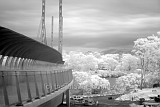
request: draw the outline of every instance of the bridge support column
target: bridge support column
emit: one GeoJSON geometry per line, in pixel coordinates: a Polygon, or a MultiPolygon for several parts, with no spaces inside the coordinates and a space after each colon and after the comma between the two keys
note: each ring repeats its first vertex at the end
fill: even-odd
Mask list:
{"type": "Polygon", "coordinates": [[[66,101],[67,107],[70,107],[70,93],[69,88],[66,92],[66,101]]]}

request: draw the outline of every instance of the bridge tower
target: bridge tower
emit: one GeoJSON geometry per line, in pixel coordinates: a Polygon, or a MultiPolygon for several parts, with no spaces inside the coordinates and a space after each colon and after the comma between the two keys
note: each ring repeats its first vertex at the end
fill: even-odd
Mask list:
{"type": "Polygon", "coordinates": [[[45,0],[42,0],[42,14],[39,28],[38,33],[38,37],[42,43],[47,45],[46,33],[45,20],[45,0]]]}
{"type": "Polygon", "coordinates": [[[62,54],[63,38],[63,22],[62,9],[62,0],[59,0],[59,38],[58,47],[58,51],[62,54]]]}

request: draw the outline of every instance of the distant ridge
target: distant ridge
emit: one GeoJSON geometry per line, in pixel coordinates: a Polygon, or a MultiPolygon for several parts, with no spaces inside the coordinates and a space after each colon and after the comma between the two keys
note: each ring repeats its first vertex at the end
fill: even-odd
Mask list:
{"type": "Polygon", "coordinates": [[[101,50],[101,54],[132,54],[134,53],[130,51],[132,51],[132,49],[110,49],[102,51],[101,50]]]}

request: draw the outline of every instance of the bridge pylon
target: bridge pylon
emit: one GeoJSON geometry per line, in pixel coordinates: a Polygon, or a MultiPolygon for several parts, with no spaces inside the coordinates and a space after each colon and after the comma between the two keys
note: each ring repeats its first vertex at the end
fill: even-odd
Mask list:
{"type": "Polygon", "coordinates": [[[53,49],[53,29],[54,17],[52,15],[52,19],[51,28],[51,46],[53,49]]]}
{"type": "Polygon", "coordinates": [[[42,14],[40,23],[37,37],[38,37],[38,38],[43,44],[47,45],[46,31],[45,22],[45,0],[42,0],[42,14]]]}
{"type": "Polygon", "coordinates": [[[59,38],[58,47],[58,51],[62,54],[63,38],[63,22],[62,9],[62,0],[59,0],[59,38]]]}

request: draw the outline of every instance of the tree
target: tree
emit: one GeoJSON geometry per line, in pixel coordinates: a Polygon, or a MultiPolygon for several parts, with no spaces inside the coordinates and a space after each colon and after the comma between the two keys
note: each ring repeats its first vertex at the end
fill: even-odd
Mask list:
{"type": "Polygon", "coordinates": [[[136,55],[140,58],[142,63],[141,64],[145,70],[146,71],[153,71],[153,69],[148,69],[150,68],[148,67],[152,65],[148,65],[153,63],[157,64],[154,62],[156,62],[154,58],[156,57],[156,54],[160,48],[160,38],[157,38],[159,37],[152,35],[154,36],[149,36],[146,38],[142,38],[138,39],[135,41],[134,42],[133,53],[134,51],[136,55]]]}
{"type": "Polygon", "coordinates": [[[140,84],[140,77],[142,77],[138,74],[134,73],[130,73],[130,74],[123,76],[120,77],[116,79],[116,86],[115,86],[117,91],[121,92],[119,93],[123,93],[128,89],[137,88],[140,84]]]}
{"type": "Polygon", "coordinates": [[[145,83],[146,87],[154,87],[152,86],[156,83],[160,83],[160,73],[158,72],[152,72],[146,75],[146,85],[145,83]]]}
{"type": "Polygon", "coordinates": [[[96,88],[109,89],[110,88],[110,84],[108,80],[100,77],[97,75],[92,75],[91,78],[91,82],[93,87],[91,88],[96,88]]]}
{"type": "Polygon", "coordinates": [[[136,70],[138,66],[139,59],[137,57],[130,54],[123,54],[121,60],[121,65],[123,70],[126,71],[130,71],[128,72],[136,70]]]}
{"type": "Polygon", "coordinates": [[[115,55],[116,54],[110,55],[112,54],[106,55],[108,54],[102,56],[104,68],[111,71],[114,71],[116,67],[119,63],[116,59],[119,59],[117,58],[117,54],[115,55]]]}
{"type": "Polygon", "coordinates": [[[142,71],[141,76],[141,87],[142,89],[143,80],[145,76],[146,73],[149,72],[147,73],[151,72],[155,72],[157,70],[155,69],[158,61],[154,58],[157,57],[157,50],[159,50],[160,48],[160,38],[156,37],[158,36],[151,35],[153,36],[149,36],[146,38],[142,38],[138,39],[135,41],[134,42],[133,53],[134,51],[136,55],[140,58],[142,71]]]}
{"type": "Polygon", "coordinates": [[[94,70],[98,68],[98,61],[96,57],[91,53],[90,53],[86,55],[81,52],[76,52],[71,51],[68,55],[65,54],[64,56],[65,64],[70,67],[75,71],[87,71],[94,70]]]}
{"type": "Polygon", "coordinates": [[[89,94],[91,94],[93,88],[94,89],[101,89],[99,90],[108,89],[109,91],[110,87],[110,84],[108,80],[100,77],[97,75],[90,75],[92,76],[88,76],[90,77],[86,80],[80,83],[80,87],[84,89],[86,93],[87,92],[89,94]]]}
{"type": "Polygon", "coordinates": [[[108,89],[110,88],[110,84],[108,80],[105,79],[100,77],[97,75],[91,75],[90,73],[86,72],[73,72],[74,81],[73,86],[75,88],[82,89],[89,94],[92,92],[92,89],[100,88],[103,89],[108,89]]]}
{"type": "Polygon", "coordinates": [[[88,77],[89,79],[89,74],[86,72],[73,72],[73,81],[74,79],[73,83],[73,87],[76,88],[82,88],[82,85],[81,84],[86,81],[87,81],[88,77]]]}

